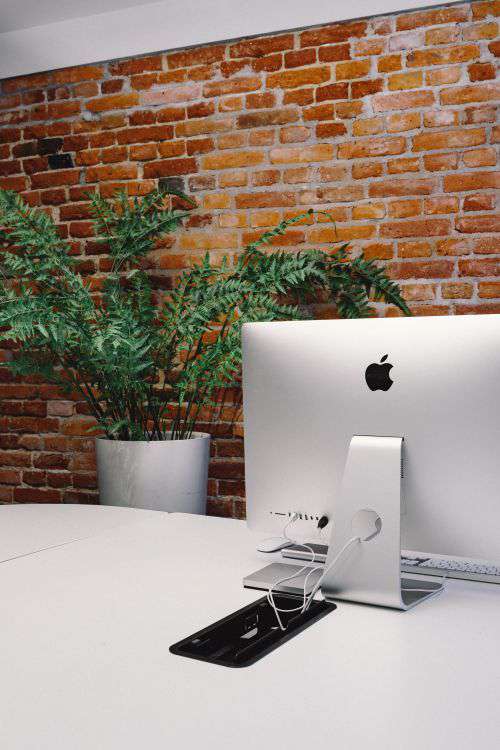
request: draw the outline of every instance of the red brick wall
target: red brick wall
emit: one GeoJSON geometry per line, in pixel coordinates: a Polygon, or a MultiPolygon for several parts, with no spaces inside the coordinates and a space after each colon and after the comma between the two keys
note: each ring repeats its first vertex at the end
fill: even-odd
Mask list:
{"type": "MultiPolygon", "coordinates": [[[[500,222],[495,210],[500,182],[497,164],[500,129],[495,123],[500,87],[495,78],[500,46],[498,27],[499,1],[493,0],[392,15],[52,72],[2,81],[0,99],[0,186],[22,191],[32,204],[49,208],[67,233],[86,273],[104,274],[108,264],[93,242],[84,191],[97,184],[106,195],[123,186],[132,194],[148,192],[161,179],[170,179],[196,197],[200,207],[189,228],[155,253],[151,266],[158,282],[168,287],[176,272],[208,249],[214,258],[236,253],[263,229],[311,205],[328,210],[338,223],[324,221],[294,228],[279,242],[291,249],[323,245],[338,240],[352,240],[353,247],[387,264],[417,314],[500,312],[500,236],[500,222]]],[[[4,501],[92,501],[96,499],[94,455],[84,405],[66,401],[50,386],[16,382],[0,367],[0,499],[4,501]]],[[[210,482],[210,512],[239,515],[244,513],[242,442],[227,428],[215,442],[210,482]]],[[[335,311],[317,304],[315,313],[326,317],[335,311]]]]}

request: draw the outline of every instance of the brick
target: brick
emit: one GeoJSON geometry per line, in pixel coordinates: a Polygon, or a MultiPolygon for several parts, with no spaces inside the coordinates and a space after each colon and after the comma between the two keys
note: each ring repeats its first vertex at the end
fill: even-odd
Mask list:
{"type": "Polygon", "coordinates": [[[315,93],[315,98],[316,102],[321,102],[331,100],[344,99],[348,97],[348,83],[336,83],[318,87],[315,93]]]}
{"type": "Polygon", "coordinates": [[[352,170],[352,175],[354,179],[363,179],[371,177],[377,177],[381,175],[383,170],[383,166],[380,162],[378,163],[357,163],[353,165],[352,170]]]}
{"type": "Polygon", "coordinates": [[[101,82],[101,92],[104,94],[109,94],[116,93],[120,92],[123,88],[124,83],[123,79],[112,79],[101,82]]]}
{"type": "Polygon", "coordinates": [[[302,126],[289,126],[291,127],[282,128],[280,131],[280,143],[293,143],[306,141],[310,138],[311,132],[309,128],[302,126]]]}
{"type": "Polygon", "coordinates": [[[189,137],[215,133],[224,132],[232,129],[234,125],[234,119],[230,116],[226,116],[215,120],[210,119],[192,120],[181,122],[176,125],[175,132],[177,137],[189,137]]]}
{"type": "Polygon", "coordinates": [[[0,143],[15,143],[21,139],[21,130],[16,128],[2,128],[0,131],[0,143]]]}
{"type": "Polygon", "coordinates": [[[453,153],[451,154],[434,154],[430,155],[426,154],[424,157],[424,166],[426,170],[434,172],[437,171],[446,171],[457,168],[458,162],[458,154],[453,153]]]}
{"type": "Polygon", "coordinates": [[[302,114],[304,121],[331,120],[334,118],[334,105],[330,101],[329,103],[317,104],[303,109],[302,114]]]}
{"type": "Polygon", "coordinates": [[[372,135],[382,132],[384,128],[384,123],[383,118],[377,117],[358,120],[353,123],[353,135],[357,136],[372,135]]]}
{"type": "Polygon", "coordinates": [[[450,224],[448,219],[433,219],[431,220],[423,219],[412,221],[388,222],[380,225],[380,236],[396,238],[405,237],[414,237],[446,235],[450,233],[450,224]]]}
{"type": "Polygon", "coordinates": [[[220,112],[237,111],[242,110],[244,106],[244,101],[243,97],[239,96],[230,96],[232,97],[227,97],[219,101],[219,105],[218,107],[220,112]]]}
{"type": "Polygon", "coordinates": [[[500,40],[495,40],[488,45],[488,48],[492,55],[496,57],[500,57],[500,40]]]}
{"type": "Polygon", "coordinates": [[[473,292],[473,288],[472,284],[461,282],[446,282],[441,284],[441,294],[444,299],[471,299],[473,292]]]}
{"type": "Polygon", "coordinates": [[[190,174],[198,171],[197,163],[195,158],[191,157],[187,158],[175,158],[149,162],[144,165],[144,178],[148,178],[165,177],[184,174],[190,174]]]}
{"type": "Polygon", "coordinates": [[[369,187],[369,193],[371,197],[401,196],[424,195],[432,194],[436,187],[436,183],[434,179],[425,179],[407,178],[405,179],[394,179],[371,183],[369,187]]]}
{"type": "Polygon", "coordinates": [[[314,66],[312,67],[289,70],[281,72],[272,73],[267,76],[266,84],[268,88],[297,88],[307,85],[315,85],[326,82],[330,79],[330,70],[328,66],[314,66]]]}
{"type": "Polygon", "coordinates": [[[248,113],[241,115],[237,118],[237,126],[240,128],[245,128],[264,127],[274,125],[280,125],[293,122],[299,119],[299,111],[295,108],[286,108],[282,109],[277,109],[273,110],[248,113]]]}
{"type": "Polygon", "coordinates": [[[80,178],[80,170],[76,169],[71,170],[61,170],[54,172],[46,172],[35,174],[31,177],[31,183],[33,188],[37,188],[54,187],[64,185],[73,185],[78,183],[80,178]]]}
{"type": "Polygon", "coordinates": [[[349,102],[335,102],[335,114],[337,118],[344,119],[352,119],[357,117],[362,114],[363,108],[363,103],[358,101],[353,101],[349,102]]]}
{"type": "Polygon", "coordinates": [[[459,276],[472,277],[499,276],[500,274],[500,260],[495,258],[496,259],[462,259],[458,261],[458,270],[459,276]]]}
{"type": "MultiPolygon", "coordinates": [[[[233,133],[228,133],[220,135],[217,139],[217,147],[222,150],[229,149],[233,149],[245,146],[247,141],[247,133],[235,132],[233,133]]],[[[203,150],[208,152],[214,148],[214,143],[212,139],[206,138],[204,139],[199,139],[199,143],[203,146],[203,150]]],[[[197,143],[194,141],[188,141],[188,153],[191,143],[197,143]]]]}
{"type": "Polygon", "coordinates": [[[495,65],[492,63],[485,63],[475,63],[469,66],[468,69],[469,77],[471,81],[481,81],[486,80],[495,79],[497,70],[495,65]]]}
{"type": "Polygon", "coordinates": [[[491,210],[495,208],[496,201],[495,200],[495,196],[491,194],[478,194],[474,195],[469,195],[464,198],[463,205],[463,211],[478,211],[491,210]]]}
{"type": "Polygon", "coordinates": [[[444,127],[453,125],[457,125],[459,121],[458,112],[447,110],[437,110],[424,113],[424,126],[433,128],[438,127],[444,127]]]}
{"type": "Polygon", "coordinates": [[[432,253],[432,247],[429,242],[420,240],[414,241],[403,241],[398,243],[398,257],[407,258],[430,257],[432,253]]]}
{"type": "Polygon", "coordinates": [[[359,204],[352,209],[352,217],[354,220],[371,219],[377,219],[384,218],[386,211],[383,203],[372,202],[364,204],[359,204]]]}
{"type": "MultiPolygon", "coordinates": [[[[103,149],[101,152],[101,161],[104,163],[113,163],[117,162],[126,161],[128,157],[128,151],[126,147],[122,146],[110,147],[112,148],[103,149]]],[[[49,157],[49,164],[52,166],[50,159],[52,157],[49,157]]]]}
{"type": "Polygon", "coordinates": [[[315,64],[317,60],[317,52],[315,48],[308,48],[295,51],[291,51],[284,54],[284,62],[285,68],[292,68],[315,64]]]}
{"type": "Polygon", "coordinates": [[[364,246],[362,251],[363,257],[369,260],[387,260],[393,258],[393,249],[391,244],[376,242],[364,246]]]}
{"type": "Polygon", "coordinates": [[[168,140],[172,138],[174,133],[173,125],[156,125],[152,126],[127,128],[119,131],[116,135],[116,139],[119,144],[144,143],[151,141],[157,141],[168,140]]]}
{"type": "Polygon", "coordinates": [[[477,145],[484,143],[486,139],[485,129],[480,128],[469,129],[453,130],[441,132],[425,133],[419,134],[413,137],[412,145],[413,151],[434,150],[460,148],[477,145]]]}
{"type": "Polygon", "coordinates": [[[412,199],[413,200],[397,201],[391,201],[388,205],[388,215],[392,218],[406,218],[416,216],[422,213],[422,203],[420,200],[412,199]]]}
{"type": "Polygon", "coordinates": [[[206,97],[225,96],[223,95],[242,93],[256,90],[261,88],[261,82],[260,78],[256,76],[224,81],[216,81],[207,83],[203,88],[203,95],[206,97]]]}
{"type": "Polygon", "coordinates": [[[274,143],[274,135],[275,135],[273,130],[257,130],[255,131],[251,131],[249,135],[249,144],[253,146],[257,146],[270,145],[274,143]]]}
{"type": "Polygon", "coordinates": [[[500,188],[500,172],[487,171],[483,172],[465,173],[453,175],[445,175],[443,179],[444,192],[461,192],[486,189],[496,189],[500,188]]]}
{"type": "Polygon", "coordinates": [[[137,167],[133,164],[125,164],[115,165],[109,164],[111,165],[92,167],[87,170],[86,177],[87,182],[91,182],[115,180],[124,180],[135,179],[137,176],[137,167]]]}
{"type": "Polygon", "coordinates": [[[27,185],[27,179],[23,176],[18,176],[14,177],[8,177],[0,178],[0,188],[7,190],[13,190],[17,192],[21,192],[26,189],[27,185]]]}
{"type": "Polygon", "coordinates": [[[290,192],[278,192],[271,191],[259,193],[242,193],[235,196],[235,202],[236,208],[260,208],[289,206],[294,206],[296,202],[295,194],[290,192]]]}
{"type": "Polygon", "coordinates": [[[392,54],[380,58],[377,63],[377,67],[378,71],[386,73],[396,71],[401,69],[402,65],[401,55],[397,54],[392,54]]]}
{"type": "Polygon", "coordinates": [[[388,86],[389,90],[394,90],[413,89],[422,86],[423,82],[423,75],[421,71],[414,71],[410,72],[396,73],[388,77],[388,86]]]}
{"type": "Polygon", "coordinates": [[[420,162],[418,158],[401,158],[399,159],[388,160],[387,165],[387,170],[389,174],[399,174],[411,172],[416,172],[420,171],[420,162]]]}
{"type": "Polygon", "coordinates": [[[388,115],[386,120],[387,126],[387,130],[389,133],[400,132],[404,132],[415,129],[420,127],[421,121],[421,117],[420,113],[414,112],[406,112],[404,113],[397,113],[388,115]]]}
{"type": "Polygon", "coordinates": [[[305,31],[300,34],[300,47],[307,47],[339,42],[344,42],[352,38],[358,38],[364,36],[367,26],[366,22],[362,21],[354,21],[356,22],[339,23],[305,31]]]}
{"type": "Polygon", "coordinates": [[[269,159],[272,164],[279,164],[301,162],[308,163],[333,159],[333,146],[330,144],[318,144],[313,146],[291,147],[278,147],[271,150],[269,159]]]}
{"type": "Polygon", "coordinates": [[[443,65],[466,62],[480,57],[480,49],[477,45],[472,44],[468,45],[461,45],[439,48],[420,50],[416,50],[410,53],[407,58],[407,67],[425,67],[435,65],[443,65]]]}
{"type": "Polygon", "coordinates": [[[474,149],[469,151],[465,151],[462,158],[465,165],[469,167],[476,167],[495,166],[497,161],[497,153],[495,147],[486,147],[488,148],[474,149]]]}
{"type": "Polygon", "coordinates": [[[429,29],[425,33],[425,46],[432,46],[451,43],[460,41],[460,28],[455,25],[447,26],[429,29]]]}
{"type": "Polygon", "coordinates": [[[355,99],[373,95],[383,90],[383,79],[369,79],[367,80],[363,80],[353,81],[351,85],[351,98],[355,99]]]}
{"type": "Polygon", "coordinates": [[[488,122],[495,122],[496,111],[494,106],[480,106],[478,107],[473,107],[465,109],[465,123],[470,124],[488,122]]]}
{"type": "Polygon", "coordinates": [[[293,34],[278,35],[280,36],[265,37],[238,42],[230,47],[230,58],[249,57],[259,58],[272,53],[293,49],[294,43],[293,34]]]}
{"type": "Polygon", "coordinates": [[[445,240],[438,240],[436,244],[436,248],[438,255],[451,256],[458,256],[470,253],[470,249],[468,241],[453,239],[447,239],[445,240]]]}
{"type": "Polygon", "coordinates": [[[500,83],[491,83],[480,86],[476,85],[470,85],[442,90],[440,94],[441,104],[465,104],[473,102],[478,102],[494,100],[500,98],[500,83]]]}
{"type": "Polygon", "coordinates": [[[362,57],[372,55],[376,56],[380,55],[384,52],[386,44],[385,39],[370,38],[372,39],[362,39],[353,43],[354,51],[354,55],[362,57]]]}
{"type": "Polygon", "coordinates": [[[276,98],[274,92],[265,92],[261,93],[251,93],[246,96],[246,105],[247,109],[254,109],[271,108],[276,105],[276,98]]]}
{"type": "Polygon", "coordinates": [[[500,214],[495,215],[491,214],[485,215],[477,215],[457,218],[455,222],[455,227],[458,232],[463,233],[475,233],[490,232],[488,233],[500,232],[500,214]]]}
{"type": "Polygon", "coordinates": [[[408,302],[414,302],[427,301],[435,299],[435,285],[429,284],[404,284],[402,287],[403,298],[408,302]]]}
{"type": "Polygon", "coordinates": [[[424,34],[420,31],[411,31],[397,34],[390,36],[388,46],[389,50],[393,52],[398,52],[404,50],[410,50],[424,46],[424,34]]]}
{"type": "Polygon", "coordinates": [[[14,502],[41,503],[55,503],[61,501],[60,491],[53,489],[22,487],[14,487],[14,502]]]}
{"type": "Polygon", "coordinates": [[[345,62],[339,62],[336,66],[335,70],[336,80],[340,80],[361,78],[367,75],[370,70],[371,64],[369,59],[357,60],[345,62]]]}
{"type": "Polygon", "coordinates": [[[301,88],[303,89],[291,90],[286,90],[283,95],[283,105],[291,104],[295,104],[304,105],[311,104],[314,100],[314,88],[301,88]]]}
{"type": "Polygon", "coordinates": [[[91,112],[98,113],[111,110],[127,109],[129,107],[136,106],[139,102],[139,96],[135,91],[130,93],[123,93],[96,98],[88,101],[85,106],[91,112]]]}
{"type": "Polygon", "coordinates": [[[450,196],[441,196],[437,197],[431,198],[424,200],[424,214],[443,214],[454,213],[458,211],[458,198],[450,196]]]}
{"type": "Polygon", "coordinates": [[[141,104],[148,105],[175,104],[175,103],[188,102],[192,100],[200,98],[202,92],[200,84],[194,83],[187,83],[180,85],[171,87],[164,89],[147,91],[141,94],[141,104]]]}
{"type": "Polygon", "coordinates": [[[460,80],[461,74],[461,70],[460,66],[449,66],[451,67],[439,68],[426,71],[425,80],[426,85],[431,86],[441,86],[456,83],[460,80]]]}
{"type": "Polygon", "coordinates": [[[191,232],[184,234],[181,238],[180,245],[182,249],[196,250],[235,249],[238,245],[238,235],[234,232],[222,232],[218,233],[214,232],[191,232]]]}
{"type": "Polygon", "coordinates": [[[468,10],[466,6],[455,6],[446,8],[419,11],[398,16],[396,20],[396,28],[399,30],[405,30],[450,23],[460,23],[467,20],[468,10]]]}
{"type": "Polygon", "coordinates": [[[252,166],[261,163],[264,157],[262,151],[235,151],[233,152],[226,152],[219,154],[213,154],[203,157],[201,161],[202,169],[213,170],[252,166]]]}
{"type": "Polygon", "coordinates": [[[355,225],[351,226],[339,226],[331,228],[327,227],[323,227],[311,230],[308,242],[321,244],[325,243],[348,242],[358,239],[368,239],[374,236],[376,232],[376,227],[372,225],[355,225]]]}
{"type": "Polygon", "coordinates": [[[403,153],[406,149],[406,142],[404,138],[371,138],[357,141],[356,140],[340,145],[338,151],[338,155],[340,159],[349,159],[367,157],[392,155],[403,153]]]}
{"type": "Polygon", "coordinates": [[[422,91],[406,92],[375,95],[372,101],[374,112],[380,112],[394,110],[415,109],[434,105],[435,99],[433,91],[423,90],[422,91]]]}
{"type": "Polygon", "coordinates": [[[489,281],[487,282],[479,282],[478,287],[478,296],[481,298],[500,298],[500,282],[489,281]]]}
{"type": "Polygon", "coordinates": [[[408,261],[398,262],[390,264],[388,269],[392,277],[398,279],[423,279],[428,278],[435,279],[451,277],[454,267],[453,261],[441,260],[425,260],[419,261],[410,260],[408,261]]]}
{"type": "Polygon", "coordinates": [[[218,62],[224,59],[225,53],[225,45],[212,45],[210,46],[184,50],[167,54],[167,64],[170,69],[184,68],[208,64],[218,62]]]}
{"type": "Polygon", "coordinates": [[[247,175],[244,171],[240,170],[236,170],[228,172],[223,172],[218,178],[218,183],[221,188],[232,187],[239,187],[246,186],[248,181],[247,175]]]}
{"type": "Polygon", "coordinates": [[[471,4],[472,10],[472,14],[474,19],[483,19],[489,16],[496,16],[500,15],[500,4],[499,0],[485,0],[482,2],[476,2],[471,4]]]}
{"type": "Polygon", "coordinates": [[[331,62],[349,60],[351,56],[350,51],[350,44],[334,44],[336,45],[321,46],[318,51],[318,58],[320,62],[331,62]]]}
{"type": "Polygon", "coordinates": [[[463,29],[463,39],[466,41],[471,41],[494,38],[498,35],[499,31],[498,23],[494,22],[488,22],[486,23],[476,24],[463,29]]]}

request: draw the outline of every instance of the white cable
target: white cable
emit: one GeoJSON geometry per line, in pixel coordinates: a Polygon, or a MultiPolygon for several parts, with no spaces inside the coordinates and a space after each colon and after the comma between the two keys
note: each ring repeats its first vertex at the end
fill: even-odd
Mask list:
{"type": "MultiPolygon", "coordinates": [[[[305,612],[309,607],[326,574],[336,565],[346,551],[353,543],[361,541],[360,537],[356,536],[348,540],[321,575],[308,596],[307,593],[307,585],[309,576],[314,572],[321,568],[317,566],[306,575],[303,586],[303,601],[302,606],[288,609],[278,608],[274,600],[273,590],[283,583],[299,576],[306,570],[308,566],[302,568],[294,574],[285,578],[279,580],[272,585],[269,590],[267,596],[268,601],[274,612],[281,630],[286,630],[281,620],[279,613],[296,612],[305,612]]],[[[314,550],[307,545],[301,544],[300,546],[310,549],[312,556],[312,563],[314,563],[315,557],[314,550]]],[[[287,525],[284,530],[284,536],[289,539],[286,533],[287,525]]]]}
{"type": "Polygon", "coordinates": [[[279,613],[283,613],[304,612],[306,605],[306,596],[308,577],[315,571],[319,569],[319,566],[314,567],[305,577],[303,589],[303,600],[300,606],[292,608],[280,608],[275,604],[273,591],[278,586],[286,582],[294,579],[302,575],[309,568],[309,564],[314,564],[315,560],[315,553],[313,548],[306,544],[297,542],[289,537],[287,533],[287,528],[299,518],[299,513],[294,513],[283,529],[283,536],[289,541],[309,551],[311,555],[311,562],[304,566],[294,573],[275,582],[269,589],[267,596],[268,601],[274,612],[281,630],[286,630],[281,620],[279,613]]]}
{"type": "Polygon", "coordinates": [[[307,603],[303,611],[307,611],[316,593],[320,587],[323,580],[328,572],[335,567],[343,555],[352,544],[363,541],[359,536],[354,536],[349,539],[329,564],[319,579],[313,587],[309,595],[307,603]]]}

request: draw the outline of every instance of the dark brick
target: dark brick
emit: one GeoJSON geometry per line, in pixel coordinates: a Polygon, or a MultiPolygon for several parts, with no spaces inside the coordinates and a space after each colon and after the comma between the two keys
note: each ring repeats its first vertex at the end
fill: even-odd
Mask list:
{"type": "Polygon", "coordinates": [[[46,138],[38,141],[38,154],[43,155],[54,154],[61,149],[63,142],[63,138],[46,138]]]}
{"type": "Polygon", "coordinates": [[[54,170],[63,169],[73,168],[74,166],[73,157],[67,153],[61,154],[55,154],[49,155],[48,159],[49,167],[54,170]]]}

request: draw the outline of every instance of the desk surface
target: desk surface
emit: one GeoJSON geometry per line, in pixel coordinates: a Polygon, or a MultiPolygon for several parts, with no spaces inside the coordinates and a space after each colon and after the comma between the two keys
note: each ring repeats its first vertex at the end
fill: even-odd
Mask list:
{"type": "Polygon", "coordinates": [[[107,750],[228,748],[232,750],[330,748],[341,750],[461,750],[498,748],[498,702],[500,691],[500,603],[498,586],[450,580],[445,594],[406,613],[340,602],[337,610],[248,669],[233,670],[173,656],[167,650],[172,643],[259,597],[259,593],[242,589],[241,578],[261,566],[264,558],[255,551],[256,539],[241,521],[174,514],[146,514],[143,520],[105,530],[96,536],[0,564],[3,610],[0,655],[0,731],[3,747],[13,750],[107,750]]]}
{"type": "MultiPolygon", "coordinates": [[[[0,506],[0,563],[19,557],[93,536],[120,526],[134,523],[139,519],[144,520],[146,516],[155,517],[155,512],[108,506],[50,504],[19,504],[0,506]]],[[[160,514],[164,519],[167,514],[160,514]]]]}

